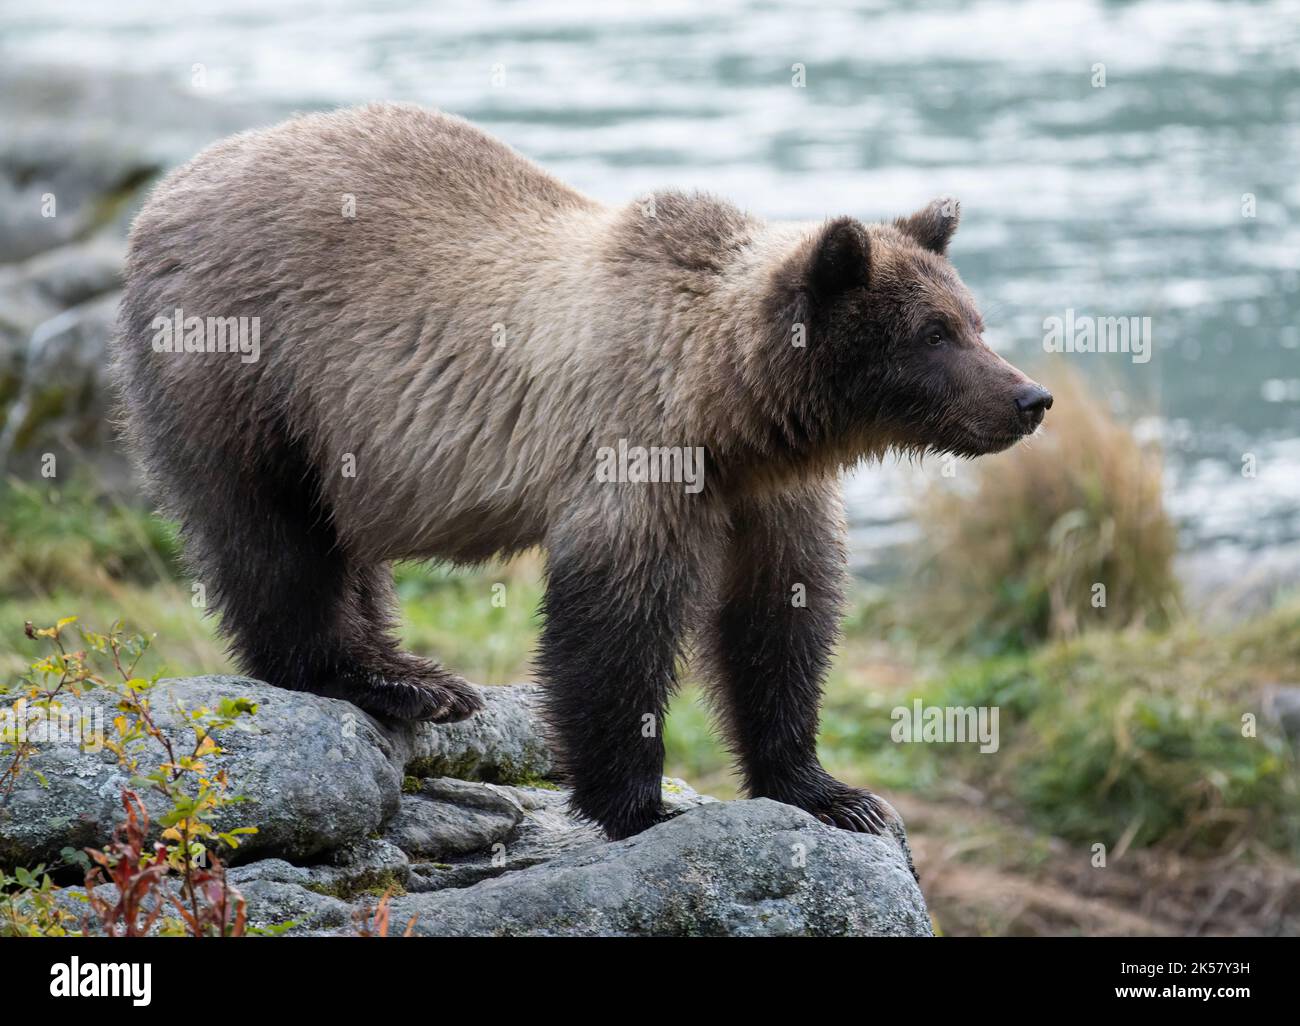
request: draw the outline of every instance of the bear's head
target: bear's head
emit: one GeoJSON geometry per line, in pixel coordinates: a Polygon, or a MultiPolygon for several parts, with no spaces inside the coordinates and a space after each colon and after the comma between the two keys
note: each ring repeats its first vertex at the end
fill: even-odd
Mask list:
{"type": "Polygon", "coordinates": [[[918,212],[889,224],[867,225],[848,217],[831,220],[805,241],[775,276],[766,317],[779,337],[768,340],[784,349],[783,357],[769,369],[785,378],[784,386],[776,386],[791,400],[780,413],[778,431],[795,449],[830,446],[844,458],[891,449],[919,452],[941,452],[970,457],[1001,451],[1035,430],[1052,404],[1051,394],[993,351],[983,340],[984,325],[978,307],[945,254],[960,217],[955,200],[937,200],[918,212]]]}

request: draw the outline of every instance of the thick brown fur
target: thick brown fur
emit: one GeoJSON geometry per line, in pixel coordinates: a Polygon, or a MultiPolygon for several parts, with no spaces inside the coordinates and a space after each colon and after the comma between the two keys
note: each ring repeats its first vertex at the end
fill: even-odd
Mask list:
{"type": "Polygon", "coordinates": [[[133,449],[165,508],[180,520],[196,580],[204,584],[244,669],[276,685],[343,696],[380,715],[448,722],[478,709],[476,690],[449,670],[402,652],[395,641],[389,560],[409,558],[473,562],[545,546],[548,576],[539,667],[576,809],[622,838],[660,818],[661,722],[687,640],[695,637],[749,791],[795,804],[847,829],[880,830],[883,814],[872,795],[835,782],[816,762],[815,743],[821,686],[838,627],[845,557],[838,470],[891,449],[973,456],[1005,447],[1035,427],[1051,398],[983,344],[978,311],[944,254],[956,224],[956,209],[940,203],[890,225],[767,223],[713,197],[666,192],[614,209],[582,196],[463,120],[410,106],[382,105],[305,117],[218,143],[161,182],[134,225],[115,357],[124,422],[133,449]],[[155,321],[179,307],[186,316],[260,318],[260,354],[255,363],[221,352],[155,352],[155,321]],[[628,445],[703,447],[703,485],[596,481],[597,450],[628,445]]]}

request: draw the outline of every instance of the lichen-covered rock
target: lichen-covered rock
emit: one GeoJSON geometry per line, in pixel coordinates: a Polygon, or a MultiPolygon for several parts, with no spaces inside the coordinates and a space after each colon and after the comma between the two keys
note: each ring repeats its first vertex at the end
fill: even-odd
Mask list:
{"type": "Polygon", "coordinates": [[[390,911],[394,921],[405,923],[414,915],[416,935],[508,935],[769,936],[792,935],[912,936],[931,934],[927,909],[902,849],[890,838],[850,833],[825,826],[801,810],[762,799],[703,804],[625,841],[610,843],[591,838],[578,849],[538,864],[460,887],[446,887],[393,899],[390,911]]]}
{"type": "MultiPolygon", "coordinates": [[[[218,737],[225,752],[219,761],[247,802],[223,810],[218,821],[222,829],[251,824],[258,828],[233,856],[240,861],[262,853],[301,861],[368,838],[397,810],[402,770],[391,760],[392,746],[373,720],[346,702],[284,690],[242,677],[206,676],[161,682],[151,696],[151,711],[160,729],[182,742],[191,739],[177,704],[189,710],[216,706],[221,698],[246,697],[259,704],[258,711],[218,737]]],[[[120,793],[130,780],[110,751],[87,752],[70,742],[42,742],[0,813],[0,864],[13,865],[55,860],[63,847],[103,846],[123,817],[120,793]]],[[[112,692],[91,690],[75,701],[78,715],[92,724],[98,715],[108,725],[116,714],[112,692]]],[[[162,810],[157,795],[140,790],[154,820],[162,810]]]]}
{"type": "MultiPolygon", "coordinates": [[[[189,709],[243,696],[260,704],[256,715],[220,735],[223,768],[250,802],[228,809],[223,826],[256,824],[260,830],[231,859],[230,882],[244,895],[250,925],[302,934],[346,934],[373,920],[376,904],[387,894],[393,933],[402,932],[414,916],[414,933],[436,935],[927,935],[931,931],[924,901],[913,877],[901,822],[882,838],[838,831],[793,808],[765,800],[720,803],[671,778],[663,780],[663,804],[672,818],[631,839],[611,844],[596,828],[569,813],[567,792],[544,779],[552,764],[536,715],[537,690],[530,686],[484,689],[485,712],[459,724],[415,727],[382,725],[346,702],[281,690],[241,677],[202,677],[161,683],[150,704],[162,729],[175,732],[182,721],[175,702],[189,709]]],[[[19,864],[54,859],[62,847],[102,846],[121,817],[119,793],[128,782],[111,755],[81,752],[74,745],[43,744],[0,817],[0,864],[19,864]]],[[[89,693],[79,712],[108,703],[110,695],[89,693]]]]}
{"type": "Polygon", "coordinates": [[[435,859],[488,849],[511,835],[524,817],[525,809],[519,801],[495,786],[448,779],[427,780],[415,795],[403,795],[398,813],[388,825],[385,838],[411,856],[435,859]]]}
{"type": "Polygon", "coordinates": [[[422,777],[454,777],[459,779],[514,784],[547,779],[555,769],[552,753],[545,740],[539,712],[540,690],[536,685],[519,685],[481,688],[485,707],[471,719],[448,725],[418,724],[413,726],[390,728],[389,735],[396,750],[401,753],[409,772],[422,777]]]}
{"type": "Polygon", "coordinates": [[[351,900],[365,893],[379,895],[388,890],[404,891],[410,877],[410,863],[405,851],[382,839],[368,839],[333,852],[326,861],[300,867],[280,858],[270,858],[234,867],[229,872],[229,879],[236,887],[243,888],[257,881],[298,886],[311,891],[344,900],[351,900]]]}
{"type": "MultiPolygon", "coordinates": [[[[721,803],[696,793],[680,781],[665,779],[663,796],[674,818],[624,842],[608,843],[596,829],[569,816],[564,790],[468,784],[450,780],[428,781],[406,801],[439,806],[439,824],[491,811],[501,832],[481,847],[435,861],[412,852],[405,887],[390,899],[389,921],[404,925],[414,917],[416,935],[633,935],[656,936],[729,935],[929,935],[929,918],[906,852],[896,838],[852,834],[827,827],[801,811],[766,800],[721,803]]],[[[304,912],[290,933],[348,933],[369,916],[378,898],[374,893],[358,895],[347,923],[331,925],[338,912],[292,892],[295,885],[319,892],[308,870],[282,865],[268,872],[245,868],[262,886],[244,890],[252,921],[265,925],[287,922],[289,908],[304,912]]]]}

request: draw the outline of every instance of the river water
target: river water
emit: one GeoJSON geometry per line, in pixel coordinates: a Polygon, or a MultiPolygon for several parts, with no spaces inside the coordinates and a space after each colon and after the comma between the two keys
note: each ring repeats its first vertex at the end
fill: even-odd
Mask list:
{"type": "MultiPolygon", "coordinates": [[[[915,5],[900,2],[600,3],[391,0],[366,5],[302,0],[144,3],[139,0],[73,0],[43,5],[0,1],[0,60],[68,62],[166,75],[218,95],[302,107],[402,98],[442,107],[478,121],[571,183],[611,202],[667,185],[713,190],[764,216],[802,218],[848,213],[869,219],[893,217],[944,193],[962,198],[964,219],[951,256],[984,307],[992,344],[1051,383],[1043,342],[1046,317],[1151,317],[1149,361],[1125,353],[1056,355],[1107,387],[1141,432],[1162,438],[1169,458],[1168,495],[1188,548],[1222,544],[1255,550],[1300,539],[1300,3],[1064,0],[1034,4],[1003,0],[915,5]],[[1247,453],[1255,458],[1255,477],[1241,474],[1247,453]]],[[[849,483],[859,552],[870,553],[907,533],[903,502],[911,476],[933,470],[889,466],[861,471],[849,483]]]]}

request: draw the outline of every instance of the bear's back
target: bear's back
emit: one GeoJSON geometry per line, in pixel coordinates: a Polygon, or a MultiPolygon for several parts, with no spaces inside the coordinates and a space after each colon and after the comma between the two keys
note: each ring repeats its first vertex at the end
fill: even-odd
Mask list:
{"type": "Polygon", "coordinates": [[[134,271],[175,273],[188,267],[209,271],[217,265],[256,286],[268,271],[310,289],[319,277],[346,267],[350,276],[372,272],[377,279],[390,279],[396,269],[473,256],[472,245],[516,244],[540,224],[569,212],[598,209],[596,204],[463,119],[410,105],[377,104],[364,107],[302,116],[267,129],[243,133],[213,145],[159,183],[132,229],[129,278],[134,271]],[[240,263],[238,252],[254,251],[256,261],[240,263]]]}

